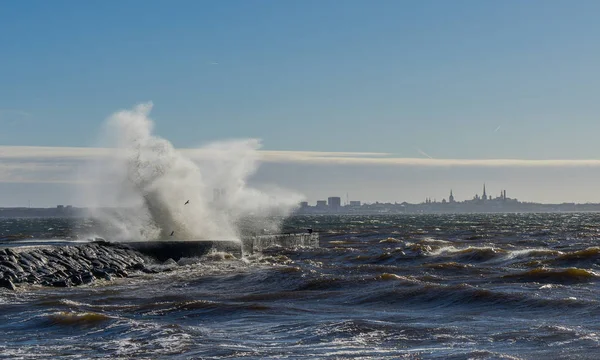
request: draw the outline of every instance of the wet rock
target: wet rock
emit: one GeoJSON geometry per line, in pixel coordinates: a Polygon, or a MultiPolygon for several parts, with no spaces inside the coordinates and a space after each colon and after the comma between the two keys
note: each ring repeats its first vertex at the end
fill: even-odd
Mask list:
{"type": "Polygon", "coordinates": [[[109,273],[109,272],[103,269],[94,268],[92,271],[93,276],[98,279],[102,279],[110,281],[111,279],[112,281],[112,277],[109,273]]]}
{"type": "Polygon", "coordinates": [[[69,277],[69,281],[75,286],[83,284],[83,282],[82,278],[80,274],[75,274],[69,277]]]}
{"type": "Polygon", "coordinates": [[[40,282],[40,277],[39,277],[34,274],[29,274],[26,278],[27,283],[36,284],[40,282]]]}
{"type": "Polygon", "coordinates": [[[90,261],[82,257],[78,257],[80,258],[75,259],[79,265],[85,268],[90,268],[92,264],[91,263],[90,261]]]}
{"type": "Polygon", "coordinates": [[[155,274],[160,273],[160,271],[156,269],[152,268],[144,267],[141,271],[148,274],[155,274]]]}
{"type": "Polygon", "coordinates": [[[98,256],[95,251],[90,247],[86,247],[88,248],[84,248],[82,252],[82,257],[90,261],[92,261],[98,258],[98,256]]]}
{"type": "Polygon", "coordinates": [[[89,271],[82,274],[81,275],[81,279],[83,284],[89,284],[94,282],[95,280],[95,279],[94,275],[90,272],[89,271]]]}
{"type": "Polygon", "coordinates": [[[174,259],[170,258],[164,262],[163,265],[168,266],[177,266],[177,262],[174,259]]]}
{"type": "Polygon", "coordinates": [[[37,268],[36,264],[33,263],[24,257],[20,257],[19,261],[19,265],[23,268],[28,270],[29,271],[35,270],[37,268]]]}
{"type": "Polygon", "coordinates": [[[42,276],[46,276],[51,275],[55,272],[54,271],[48,268],[44,267],[38,269],[38,273],[42,276]]]}
{"type": "Polygon", "coordinates": [[[66,271],[67,269],[63,266],[52,260],[50,260],[48,264],[48,266],[50,269],[54,269],[56,271],[66,271]]]}
{"type": "Polygon", "coordinates": [[[39,261],[44,265],[48,263],[48,259],[40,252],[36,250],[29,252],[28,254],[39,261]]]}
{"type": "Polygon", "coordinates": [[[44,263],[37,259],[33,256],[30,254],[26,252],[24,252],[20,254],[21,256],[21,260],[25,260],[30,263],[32,267],[38,268],[39,267],[43,267],[44,263]]]}
{"type": "Polygon", "coordinates": [[[15,262],[11,261],[3,261],[0,265],[1,265],[13,270],[13,271],[17,273],[24,272],[23,268],[15,262]]]}
{"type": "Polygon", "coordinates": [[[18,261],[16,257],[12,255],[2,255],[4,256],[0,256],[0,262],[11,262],[16,263],[18,261]]]}
{"type": "Polygon", "coordinates": [[[9,248],[7,248],[3,251],[5,251],[6,255],[16,257],[14,258],[18,257],[18,254],[13,250],[9,248]]]}
{"type": "Polygon", "coordinates": [[[65,278],[69,277],[69,275],[66,271],[60,270],[58,270],[52,274],[52,276],[61,278],[65,278]]]}
{"type": "Polygon", "coordinates": [[[57,280],[53,282],[51,286],[56,287],[69,287],[71,284],[69,279],[60,279],[62,280],[57,280]]]}
{"type": "Polygon", "coordinates": [[[10,290],[16,290],[16,288],[14,284],[11,280],[12,279],[7,278],[3,277],[5,278],[0,278],[0,287],[3,287],[10,290]]]}
{"type": "Polygon", "coordinates": [[[52,248],[36,249],[27,252],[22,249],[18,252],[8,248],[0,250],[0,280],[4,281],[5,287],[12,288],[11,284],[25,283],[40,284],[47,286],[64,287],[87,284],[99,279],[110,280],[114,277],[129,277],[128,270],[144,271],[146,259],[140,253],[130,248],[101,240],[90,244],[52,248]]]}
{"type": "Polygon", "coordinates": [[[6,276],[6,274],[10,274],[14,276],[14,269],[7,267],[1,264],[0,265],[0,272],[3,272],[6,276]]]}
{"type": "Polygon", "coordinates": [[[143,270],[145,269],[145,265],[143,263],[139,262],[134,264],[130,267],[134,270],[143,270]]]}
{"type": "Polygon", "coordinates": [[[106,274],[106,273],[103,269],[95,267],[96,268],[91,269],[91,273],[97,278],[102,279],[106,274]]]}

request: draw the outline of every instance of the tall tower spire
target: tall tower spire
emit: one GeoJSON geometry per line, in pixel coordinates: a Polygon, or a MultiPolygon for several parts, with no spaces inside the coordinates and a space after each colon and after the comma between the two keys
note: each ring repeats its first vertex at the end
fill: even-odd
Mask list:
{"type": "Polygon", "coordinates": [[[486,190],[485,183],[483,185],[483,193],[482,198],[483,200],[487,200],[486,190]]]}
{"type": "Polygon", "coordinates": [[[454,198],[452,188],[450,191],[449,202],[452,203],[454,202],[454,198]]]}

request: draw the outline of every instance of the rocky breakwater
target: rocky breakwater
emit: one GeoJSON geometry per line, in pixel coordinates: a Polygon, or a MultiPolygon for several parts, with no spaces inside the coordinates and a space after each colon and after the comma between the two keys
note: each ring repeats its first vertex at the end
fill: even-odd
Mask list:
{"type": "Polygon", "coordinates": [[[0,287],[16,290],[16,285],[22,283],[37,284],[46,286],[65,287],[90,283],[98,279],[110,280],[114,277],[128,277],[128,271],[135,270],[146,270],[145,264],[149,261],[143,255],[129,247],[105,241],[96,241],[85,244],[61,246],[5,248],[0,250],[0,287]]]}
{"type": "Polygon", "coordinates": [[[300,234],[281,234],[243,237],[241,241],[220,241],[202,240],[114,243],[98,238],[94,241],[77,245],[62,242],[51,245],[27,242],[10,242],[11,247],[2,248],[0,243],[0,287],[15,290],[19,284],[36,284],[45,286],[64,287],[91,283],[97,279],[109,280],[115,277],[128,277],[128,271],[141,271],[147,273],[155,273],[173,270],[183,257],[200,257],[212,251],[225,252],[237,257],[273,248],[277,249],[302,247],[319,248],[319,235],[315,233],[302,233],[300,234]]]}

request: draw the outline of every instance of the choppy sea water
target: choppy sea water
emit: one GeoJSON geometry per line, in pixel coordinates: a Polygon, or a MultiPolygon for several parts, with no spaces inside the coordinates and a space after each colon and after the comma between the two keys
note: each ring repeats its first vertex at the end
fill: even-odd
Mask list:
{"type": "MultiPolygon", "coordinates": [[[[310,227],[321,233],[321,248],[276,250],[239,259],[219,252],[200,259],[187,259],[173,272],[157,274],[133,274],[128,278],[71,288],[20,287],[16,292],[0,289],[0,358],[129,358],[220,359],[253,358],[290,359],[298,358],[425,359],[592,359],[600,358],[600,214],[510,214],[502,215],[340,216],[300,216],[286,220],[286,230],[310,227]]],[[[0,240],[29,237],[40,239],[72,239],[96,229],[91,221],[59,219],[1,219],[0,240]]]]}

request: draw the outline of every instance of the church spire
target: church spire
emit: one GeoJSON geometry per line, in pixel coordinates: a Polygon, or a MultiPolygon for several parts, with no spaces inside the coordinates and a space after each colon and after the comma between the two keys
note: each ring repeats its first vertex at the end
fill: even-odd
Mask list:
{"type": "Polygon", "coordinates": [[[485,183],[483,185],[483,193],[482,198],[483,200],[487,200],[486,190],[485,183]]]}
{"type": "Polygon", "coordinates": [[[452,203],[454,202],[454,198],[452,188],[450,191],[449,202],[452,203]]]}

